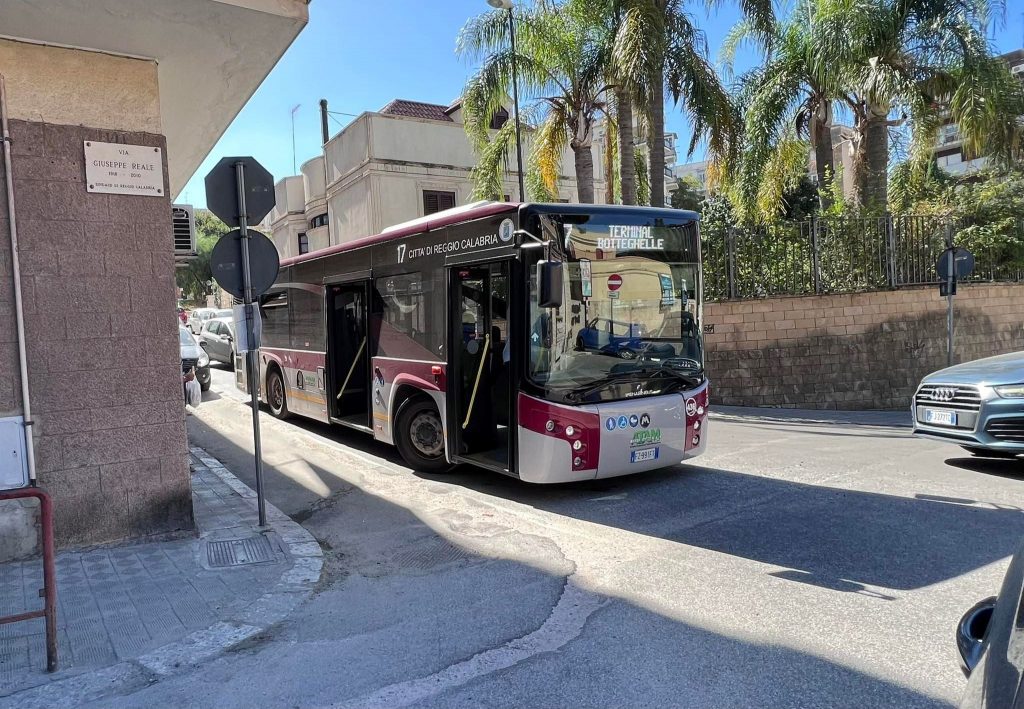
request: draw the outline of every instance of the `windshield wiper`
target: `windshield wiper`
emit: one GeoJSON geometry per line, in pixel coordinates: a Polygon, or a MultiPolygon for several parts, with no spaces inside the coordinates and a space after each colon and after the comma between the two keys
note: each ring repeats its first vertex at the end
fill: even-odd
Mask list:
{"type": "Polygon", "coordinates": [[[566,393],[565,398],[570,401],[578,401],[603,388],[617,384],[632,383],[637,381],[637,375],[645,375],[650,376],[665,375],[679,379],[691,386],[697,386],[703,382],[703,376],[695,376],[686,374],[668,367],[663,366],[658,368],[638,368],[621,373],[621,375],[603,380],[583,389],[566,393]]]}

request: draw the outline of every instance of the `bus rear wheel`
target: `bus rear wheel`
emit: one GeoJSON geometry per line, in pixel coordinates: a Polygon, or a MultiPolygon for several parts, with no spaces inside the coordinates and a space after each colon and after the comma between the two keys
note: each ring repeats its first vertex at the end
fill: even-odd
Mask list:
{"type": "Polygon", "coordinates": [[[273,416],[280,419],[288,418],[289,413],[286,397],[286,392],[284,382],[280,370],[275,367],[267,374],[267,400],[270,411],[273,416]]]}
{"type": "Polygon", "coordinates": [[[451,467],[445,457],[444,433],[441,418],[433,403],[424,399],[413,399],[404,404],[399,411],[396,419],[394,440],[402,457],[411,468],[425,472],[437,474],[447,472],[451,467]]]}

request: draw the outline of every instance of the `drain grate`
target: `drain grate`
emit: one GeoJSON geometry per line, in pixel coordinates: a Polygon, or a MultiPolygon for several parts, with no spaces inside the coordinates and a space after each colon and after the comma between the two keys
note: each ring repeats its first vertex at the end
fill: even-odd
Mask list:
{"type": "Polygon", "coordinates": [[[208,562],[211,567],[220,568],[268,562],[275,560],[272,547],[268,539],[260,534],[241,539],[214,541],[208,542],[208,562]]]}
{"type": "Polygon", "coordinates": [[[440,566],[462,561],[471,557],[469,552],[456,546],[442,542],[434,543],[400,552],[392,560],[401,567],[428,570],[440,566]]]}

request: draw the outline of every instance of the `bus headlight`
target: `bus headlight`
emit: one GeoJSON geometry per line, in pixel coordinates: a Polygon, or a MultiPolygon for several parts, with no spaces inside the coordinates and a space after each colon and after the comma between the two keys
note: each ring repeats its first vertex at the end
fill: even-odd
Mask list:
{"type": "Polygon", "coordinates": [[[581,440],[578,439],[573,442],[572,446],[573,450],[578,451],[579,451],[583,448],[583,444],[581,440]]]}

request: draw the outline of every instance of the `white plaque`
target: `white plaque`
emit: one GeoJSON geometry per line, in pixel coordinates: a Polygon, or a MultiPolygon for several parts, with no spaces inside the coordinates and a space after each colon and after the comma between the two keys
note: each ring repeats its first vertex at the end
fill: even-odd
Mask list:
{"type": "Polygon", "coordinates": [[[165,189],[163,174],[162,151],[158,147],[84,141],[85,171],[88,192],[101,193],[158,196],[164,196],[165,189]]]}

